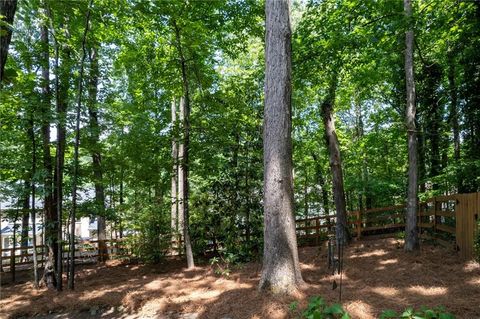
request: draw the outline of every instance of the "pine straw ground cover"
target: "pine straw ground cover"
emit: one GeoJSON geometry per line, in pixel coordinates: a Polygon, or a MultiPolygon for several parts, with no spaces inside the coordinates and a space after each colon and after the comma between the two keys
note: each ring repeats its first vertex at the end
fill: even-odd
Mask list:
{"type": "MultiPolygon", "coordinates": [[[[34,291],[30,282],[14,286],[8,285],[2,287],[0,305],[0,318],[30,316],[52,312],[62,313],[64,318],[89,318],[91,309],[110,309],[110,312],[100,312],[95,316],[105,318],[180,318],[184,313],[195,314],[200,318],[291,318],[288,308],[292,301],[299,300],[300,306],[305,307],[310,296],[319,295],[329,302],[337,302],[338,290],[332,290],[332,277],[326,267],[326,250],[311,247],[299,249],[303,276],[307,284],[294,296],[277,298],[257,292],[257,288],[261,267],[259,263],[249,263],[233,270],[228,278],[216,275],[210,265],[201,266],[191,271],[183,270],[184,262],[177,260],[171,260],[163,264],[151,266],[128,264],[111,261],[102,266],[79,269],[75,292],[66,291],[60,294],[43,289],[34,291]]],[[[417,308],[423,305],[433,307],[441,305],[459,318],[480,318],[480,265],[472,262],[464,263],[458,261],[455,253],[440,247],[424,244],[419,255],[407,255],[395,239],[364,240],[353,243],[345,252],[342,302],[345,309],[355,318],[376,318],[383,309],[402,310],[409,306],[417,308]]]]}

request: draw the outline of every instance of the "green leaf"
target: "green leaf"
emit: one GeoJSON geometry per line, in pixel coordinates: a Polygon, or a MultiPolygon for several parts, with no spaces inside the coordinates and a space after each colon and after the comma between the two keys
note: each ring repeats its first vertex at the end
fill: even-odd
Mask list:
{"type": "Polygon", "coordinates": [[[393,310],[389,310],[391,309],[383,311],[381,315],[380,314],[380,319],[381,319],[397,318],[398,314],[393,310]]]}

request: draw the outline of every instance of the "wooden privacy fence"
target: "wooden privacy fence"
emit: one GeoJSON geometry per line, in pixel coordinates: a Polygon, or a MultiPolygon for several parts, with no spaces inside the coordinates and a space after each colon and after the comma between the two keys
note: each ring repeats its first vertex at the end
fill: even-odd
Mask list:
{"type": "MultiPolygon", "coordinates": [[[[418,227],[421,238],[434,240],[442,245],[456,249],[464,260],[474,257],[474,244],[478,231],[478,220],[480,213],[480,193],[471,193],[469,194],[459,194],[433,197],[424,202],[420,203],[417,213],[418,219],[418,227]]],[[[393,206],[348,212],[348,225],[352,235],[358,238],[376,235],[393,235],[405,229],[405,205],[393,206]]],[[[312,244],[318,245],[322,241],[327,238],[328,233],[333,232],[336,216],[330,215],[295,220],[299,245],[312,244]]]]}
{"type": "MultiPolygon", "coordinates": [[[[33,268],[33,246],[28,246],[24,247],[13,247],[0,250],[2,269],[5,271],[25,269],[33,268]]],[[[97,239],[90,241],[84,241],[76,243],[75,248],[75,264],[92,262],[96,262],[99,256],[98,243],[97,239]]],[[[130,251],[121,239],[111,239],[109,240],[105,240],[107,247],[107,255],[114,258],[120,258],[130,256],[130,251]]],[[[43,268],[46,261],[47,250],[46,246],[36,245],[38,267],[43,268]]],[[[63,257],[65,264],[69,258],[69,249],[68,245],[65,245],[62,258],[63,257]]]]}

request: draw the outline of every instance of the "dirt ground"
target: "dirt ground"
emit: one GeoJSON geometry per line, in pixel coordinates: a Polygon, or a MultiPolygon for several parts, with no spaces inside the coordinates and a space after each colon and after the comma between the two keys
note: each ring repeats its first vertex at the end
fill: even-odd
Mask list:
{"type": "MultiPolygon", "coordinates": [[[[330,302],[338,302],[339,288],[332,290],[333,279],[339,282],[338,276],[332,277],[327,267],[325,248],[307,247],[299,250],[303,277],[307,284],[294,296],[274,297],[256,291],[262,266],[258,263],[249,263],[233,269],[229,277],[217,276],[210,265],[201,266],[191,271],[186,271],[182,260],[172,260],[153,266],[129,264],[111,261],[104,265],[85,267],[78,271],[75,292],[67,291],[60,294],[42,289],[35,292],[30,282],[14,285],[1,286],[0,305],[0,318],[32,317],[47,318],[180,318],[188,319],[203,318],[237,319],[244,318],[295,318],[288,310],[289,303],[297,299],[304,308],[310,296],[319,295],[330,302]]],[[[455,253],[437,246],[424,244],[419,255],[407,255],[397,240],[391,239],[364,240],[353,243],[345,252],[342,297],[342,305],[355,318],[377,318],[382,309],[402,310],[410,305],[417,308],[423,305],[433,307],[441,305],[459,318],[480,318],[480,264],[471,262],[463,263],[458,261],[455,253]]]]}

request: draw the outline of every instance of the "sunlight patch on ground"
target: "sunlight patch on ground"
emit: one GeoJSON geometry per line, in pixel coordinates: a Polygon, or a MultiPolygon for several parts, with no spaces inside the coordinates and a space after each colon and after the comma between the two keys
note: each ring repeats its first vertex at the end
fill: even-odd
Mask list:
{"type": "Polygon", "coordinates": [[[469,284],[474,285],[480,285],[480,277],[475,277],[477,278],[473,278],[466,282],[469,284]]]}
{"type": "Polygon", "coordinates": [[[383,260],[379,262],[381,265],[385,265],[394,264],[398,263],[398,259],[396,258],[392,259],[383,260]]]}
{"type": "Polygon", "coordinates": [[[448,288],[444,287],[427,287],[418,285],[416,286],[412,286],[409,288],[407,288],[407,291],[425,296],[433,296],[444,295],[448,292],[448,288]]]}
{"type": "Polygon", "coordinates": [[[361,258],[377,256],[383,256],[387,254],[387,253],[385,250],[381,249],[377,249],[366,253],[360,254],[353,254],[348,258],[361,258]]]}
{"type": "Polygon", "coordinates": [[[393,287],[375,287],[371,288],[371,291],[379,295],[383,296],[392,297],[398,295],[399,293],[398,289],[393,287]]]}
{"type": "Polygon", "coordinates": [[[480,263],[473,261],[467,262],[463,269],[466,272],[471,272],[476,270],[480,270],[480,263]]]}
{"type": "Polygon", "coordinates": [[[360,300],[356,300],[349,303],[345,306],[345,310],[354,318],[371,319],[375,318],[371,307],[370,305],[360,300]]]}

